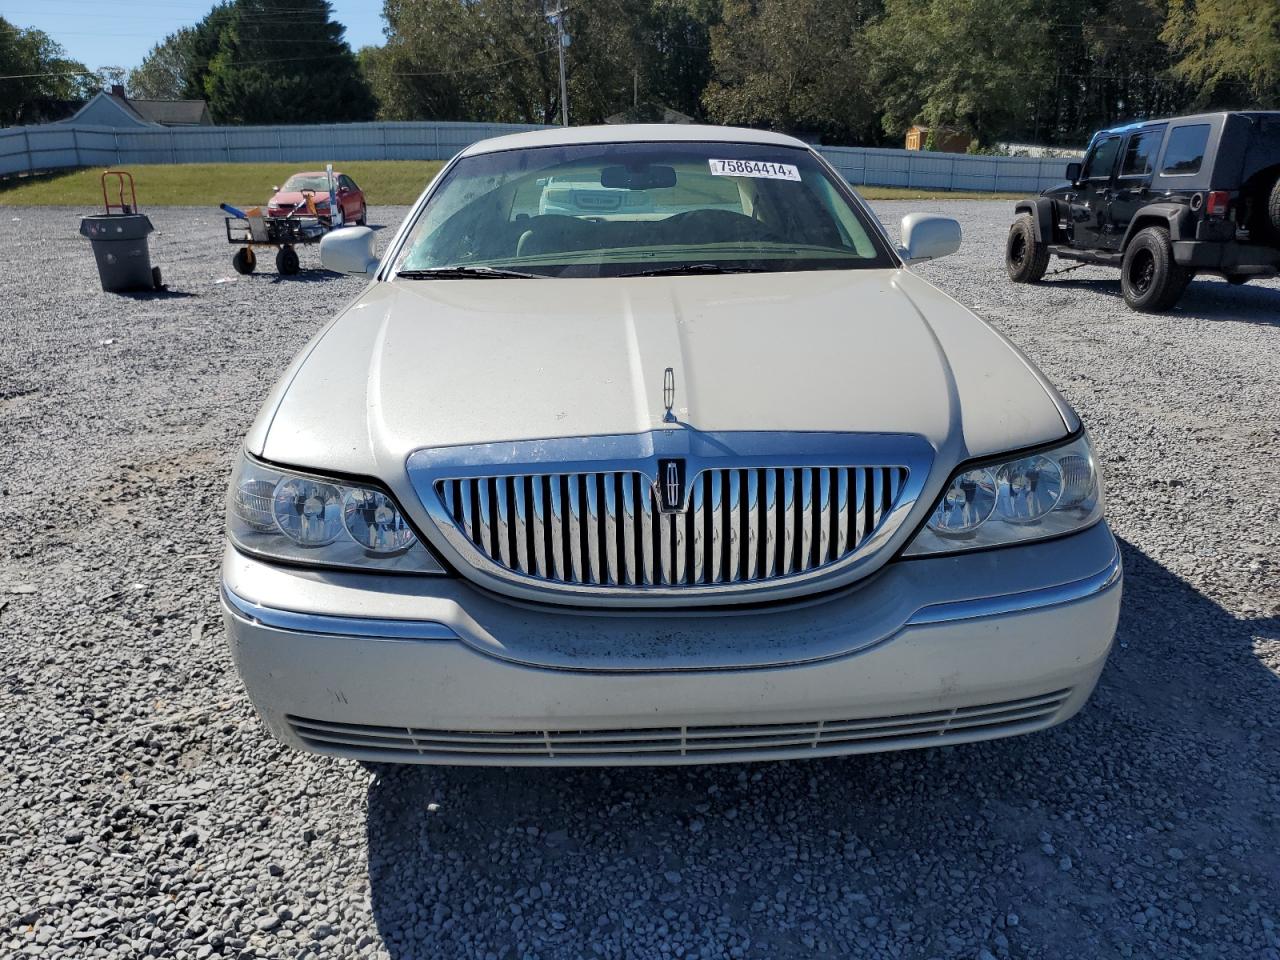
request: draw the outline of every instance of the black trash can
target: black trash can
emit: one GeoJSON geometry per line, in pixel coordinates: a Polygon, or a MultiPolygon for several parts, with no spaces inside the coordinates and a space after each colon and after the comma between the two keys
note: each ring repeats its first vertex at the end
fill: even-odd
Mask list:
{"type": "Polygon", "coordinates": [[[81,220],[80,233],[89,239],[97,262],[102,289],[108,292],[160,289],[159,270],[152,271],[147,237],[154,229],[148,217],[142,213],[88,215],[81,220]]]}

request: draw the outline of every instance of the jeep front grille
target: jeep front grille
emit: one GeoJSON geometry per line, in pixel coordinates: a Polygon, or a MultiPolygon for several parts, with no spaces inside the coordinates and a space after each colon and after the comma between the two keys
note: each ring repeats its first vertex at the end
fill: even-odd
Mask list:
{"type": "Polygon", "coordinates": [[[663,514],[650,480],[639,471],[553,473],[437,479],[434,489],[452,522],[471,547],[503,570],[545,582],[590,587],[676,588],[765,582],[815,571],[850,557],[875,533],[900,498],[909,474],[903,467],[834,466],[830,467],[762,467],[705,469],[692,478],[685,510],[663,514]]]}

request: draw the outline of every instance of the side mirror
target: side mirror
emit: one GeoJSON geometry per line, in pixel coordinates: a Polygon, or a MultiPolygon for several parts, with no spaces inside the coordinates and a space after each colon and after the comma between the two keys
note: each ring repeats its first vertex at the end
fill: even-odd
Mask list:
{"type": "Polygon", "coordinates": [[[920,213],[911,213],[901,220],[901,239],[900,254],[909,263],[916,263],[946,256],[959,250],[962,236],[960,223],[952,218],[920,213]]]}
{"type": "Polygon", "coordinates": [[[348,227],[334,230],[322,237],[320,247],[321,264],[324,268],[335,272],[349,274],[361,274],[372,277],[376,272],[380,262],[375,253],[376,238],[373,230],[367,227],[348,227]]]}
{"type": "Polygon", "coordinates": [[[275,192],[279,192],[280,190],[280,186],[278,185],[273,185],[271,189],[275,192]]]}
{"type": "Polygon", "coordinates": [[[1073,183],[1079,182],[1082,171],[1082,166],[1080,162],[1074,162],[1067,163],[1066,172],[1066,179],[1073,183]]]}

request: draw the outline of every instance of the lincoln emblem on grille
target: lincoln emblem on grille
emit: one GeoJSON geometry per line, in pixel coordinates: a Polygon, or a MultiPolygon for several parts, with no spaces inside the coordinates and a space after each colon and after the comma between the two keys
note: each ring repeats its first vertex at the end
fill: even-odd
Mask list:
{"type": "Polygon", "coordinates": [[[669,423],[678,423],[678,419],[673,412],[673,408],[675,397],[675,381],[673,368],[669,367],[664,370],[664,397],[665,413],[662,422],[669,423]]]}
{"type": "Polygon", "coordinates": [[[678,513],[684,508],[684,461],[676,459],[659,460],[659,476],[655,486],[656,497],[661,513],[678,513]]]}

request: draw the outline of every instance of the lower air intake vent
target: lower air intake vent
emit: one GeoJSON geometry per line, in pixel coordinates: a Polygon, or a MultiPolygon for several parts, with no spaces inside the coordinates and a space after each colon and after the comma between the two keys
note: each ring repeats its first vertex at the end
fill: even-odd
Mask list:
{"type": "Polygon", "coordinates": [[[364,759],[403,762],[518,764],[533,763],[554,764],[706,762],[877,751],[990,738],[1026,732],[1049,724],[1071,694],[1066,688],[1039,696],[1010,701],[903,715],[783,724],[670,727],[601,730],[471,731],[364,725],[287,716],[292,732],[314,751],[364,759]]]}

